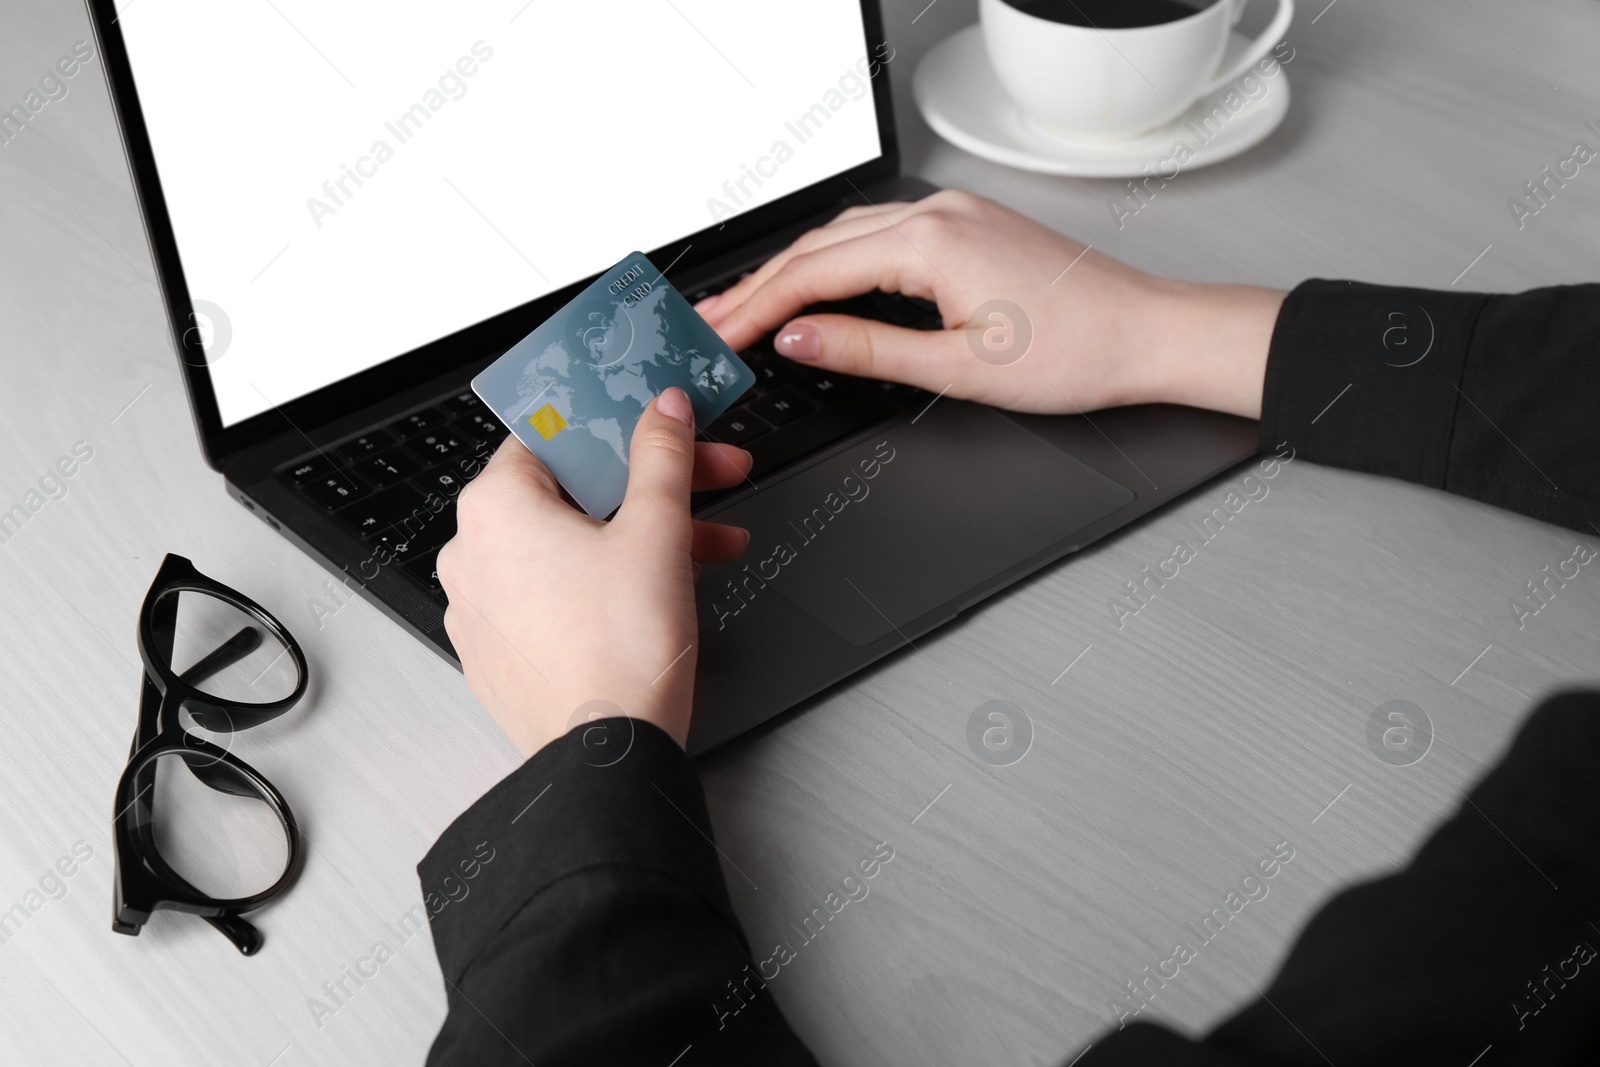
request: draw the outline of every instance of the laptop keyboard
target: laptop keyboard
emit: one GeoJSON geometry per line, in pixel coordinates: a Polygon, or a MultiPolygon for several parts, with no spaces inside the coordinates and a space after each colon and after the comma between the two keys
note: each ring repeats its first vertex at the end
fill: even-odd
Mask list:
{"type": "MultiPolygon", "coordinates": [[[[455,534],[455,495],[478,473],[509,432],[472,392],[463,390],[281,468],[280,477],[364,540],[371,552],[356,569],[369,578],[380,567],[399,565],[442,606],[446,599],[435,568],[439,549],[455,534]]],[[[920,389],[839,375],[795,363],[775,353],[768,338],[740,354],[756,375],[756,382],[737,405],[701,431],[704,439],[739,445],[753,454],[752,481],[888,416],[918,399],[920,389]]],[[[813,307],[808,311],[853,314],[913,328],[932,329],[942,325],[936,309],[929,302],[881,293],[813,307]]],[[[697,508],[723,493],[697,494],[697,508]]],[[[694,302],[713,291],[707,290],[690,296],[694,302]]]]}
{"type": "Polygon", "coordinates": [[[284,467],[280,476],[365,541],[371,552],[355,569],[369,578],[380,567],[399,565],[441,603],[445,599],[434,567],[438,549],[455,534],[454,497],[479,471],[508,432],[471,391],[463,391],[284,467]]]}

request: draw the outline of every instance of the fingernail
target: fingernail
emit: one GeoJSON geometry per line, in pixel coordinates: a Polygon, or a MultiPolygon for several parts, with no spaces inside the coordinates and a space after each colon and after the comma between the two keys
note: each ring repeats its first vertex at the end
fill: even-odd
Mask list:
{"type": "Polygon", "coordinates": [[[820,358],[821,339],[819,330],[813,325],[802,323],[789,326],[778,333],[773,345],[779,353],[789,358],[802,361],[813,361],[820,358]]]}
{"type": "Polygon", "coordinates": [[[695,306],[695,311],[703,316],[708,315],[721,302],[722,294],[713,294],[698,302],[695,306]]]}
{"type": "Polygon", "coordinates": [[[659,395],[656,402],[657,411],[689,427],[693,427],[693,409],[688,397],[681,388],[675,386],[669,388],[659,395]]]}
{"type": "Polygon", "coordinates": [[[749,530],[744,528],[736,528],[743,536],[743,543],[740,549],[741,553],[750,543],[751,539],[751,534],[749,530]]]}

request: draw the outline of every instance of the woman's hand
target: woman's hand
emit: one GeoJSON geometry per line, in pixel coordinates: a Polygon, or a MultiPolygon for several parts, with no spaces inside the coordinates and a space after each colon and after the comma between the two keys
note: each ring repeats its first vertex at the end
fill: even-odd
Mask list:
{"type": "Polygon", "coordinates": [[[695,442],[689,399],[676,387],[663,393],[648,408],[633,434],[627,495],[611,522],[594,520],[567,503],[549,470],[518,441],[509,438],[457,502],[458,533],[439,554],[438,574],[450,601],[443,621],[472,690],[513,744],[527,757],[607,705],[656,724],[683,745],[688,733],[698,637],[693,581],[700,563],[738,557],[750,539],[743,529],[690,519],[689,493],[740,483],[751,469],[749,453],[731,446],[695,442]]]}
{"type": "Polygon", "coordinates": [[[774,347],[786,357],[844,373],[888,379],[1020,411],[1062,413],[1142,402],[1173,402],[1258,417],[1267,350],[1284,293],[1250,287],[1177,283],[1137,271],[993,202],[950,189],[915,202],[851,208],[827,225],[812,231],[732,288],[701,303],[699,310],[735,349],[742,349],[779,326],[774,347]],[[917,331],[842,315],[792,316],[810,304],[856,296],[877,289],[925,298],[938,304],[946,330],[917,331]],[[990,301],[1008,301],[1023,311],[1024,320],[987,315],[990,301]],[[1032,341],[1021,351],[1025,330],[1032,341]]]}

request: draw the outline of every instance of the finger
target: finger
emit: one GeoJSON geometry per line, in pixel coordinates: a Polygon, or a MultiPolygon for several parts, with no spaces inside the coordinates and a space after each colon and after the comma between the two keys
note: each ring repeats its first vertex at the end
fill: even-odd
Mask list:
{"type": "Polygon", "coordinates": [[[544,463],[513,436],[508,435],[475,478],[462,490],[457,502],[458,520],[462,514],[475,514],[477,501],[485,494],[516,493],[540,506],[547,504],[566,506],[559,484],[544,463]]]}
{"type": "Polygon", "coordinates": [[[795,257],[887,228],[898,223],[902,217],[916,210],[917,204],[891,203],[872,207],[857,207],[849,209],[827,225],[808,231],[755,271],[722,293],[698,304],[696,309],[715,327],[795,257]]]}
{"type": "Polygon", "coordinates": [[[891,227],[920,208],[917,204],[894,202],[875,206],[859,206],[848,209],[829,223],[805,233],[788,247],[722,293],[696,306],[713,325],[725,318],[796,256],[891,227]]]}
{"type": "Polygon", "coordinates": [[[695,459],[691,489],[695,492],[726,488],[739,484],[747,478],[753,463],[750,453],[736,446],[702,441],[695,444],[695,459]]]}
{"type": "Polygon", "coordinates": [[[881,203],[856,205],[845,209],[829,223],[830,226],[868,215],[891,215],[904,212],[917,206],[921,202],[901,201],[886,201],[881,203]]]}
{"type": "Polygon", "coordinates": [[[624,500],[615,521],[625,525],[636,522],[648,525],[661,534],[671,535],[680,529],[687,548],[688,504],[695,463],[693,412],[688,396],[679,387],[672,387],[658,396],[649,404],[634,430],[630,450],[628,483],[624,500]]]}
{"type": "Polygon", "coordinates": [[[918,296],[933,296],[933,289],[926,279],[927,263],[895,230],[887,228],[794,257],[716,326],[719,333],[735,351],[742,350],[810,304],[855,296],[878,289],[918,296]]]}
{"type": "Polygon", "coordinates": [[[800,362],[852,375],[903,383],[939,392],[948,388],[958,397],[966,391],[959,387],[981,368],[969,347],[966,330],[915,330],[845,315],[809,315],[792,321],[779,330],[774,345],[779,353],[800,362]]]}
{"type": "Polygon", "coordinates": [[[729,525],[701,520],[693,520],[691,558],[698,563],[726,562],[737,558],[750,543],[750,533],[745,529],[729,525]]]}

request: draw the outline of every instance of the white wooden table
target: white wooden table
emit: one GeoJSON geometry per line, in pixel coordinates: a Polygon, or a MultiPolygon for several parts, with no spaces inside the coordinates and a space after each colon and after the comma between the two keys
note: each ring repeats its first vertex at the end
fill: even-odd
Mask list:
{"type": "MultiPolygon", "coordinates": [[[[1106,602],[1241,478],[1239,471],[919,642],[952,684],[906,653],[701,762],[736,905],[756,947],[780,941],[876,841],[891,842],[896,858],[770,988],[824,1064],[1062,1063],[1110,1023],[1123,988],[1282,841],[1295,858],[1162,995],[1150,1012],[1191,1030],[1214,1024],[1267,980],[1300,925],[1338,886],[1399,864],[1504,745],[1534,698],[1557,682],[1592,678],[1600,580],[1585,574],[1520,631],[1509,601],[1581,536],[1419,488],[1294,462],[1147,608],[1118,631],[1106,602]],[[981,764],[965,741],[972,710],[995,698],[1019,704],[1035,724],[1031,752],[1008,768],[981,764]],[[1419,704],[1435,729],[1431,752],[1410,767],[1381,762],[1365,740],[1371,711],[1393,698],[1419,704]]],[[[0,511],[29,500],[42,475],[82,440],[94,453],[0,550],[0,916],[12,909],[0,955],[0,1062],[279,1065],[419,1062],[444,1013],[441,981],[426,937],[400,942],[386,927],[421,899],[412,867],[446,823],[517,762],[456,674],[360,601],[316,626],[309,605],[326,575],[226,497],[197,449],[98,62],[0,154],[0,511]],[[268,948],[247,961],[201,922],[160,914],[136,941],[111,934],[109,805],[134,723],[138,678],[133,615],[163,551],[177,551],[276,610],[307,644],[317,684],[301,709],[237,743],[292,801],[313,846],[302,883],[260,918],[268,948]],[[396,955],[319,1026],[310,1001],[382,939],[396,955]]],[[[927,47],[976,18],[972,0],[888,0],[892,69],[908,170],[991,195],[1141,267],[1191,278],[1290,285],[1310,275],[1497,291],[1595,278],[1600,237],[1600,172],[1585,170],[1520,231],[1505,202],[1600,120],[1600,8],[1588,0],[1310,1],[1292,26],[1291,117],[1269,142],[1231,163],[1184,173],[1121,230],[1107,206],[1119,183],[1039,177],[986,164],[933,138],[910,103],[909,76],[927,47]]],[[[77,4],[0,0],[0,104],[8,104],[90,31],[77,4]]]]}

